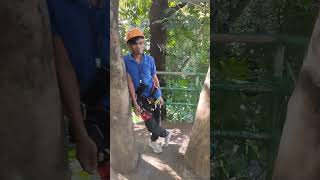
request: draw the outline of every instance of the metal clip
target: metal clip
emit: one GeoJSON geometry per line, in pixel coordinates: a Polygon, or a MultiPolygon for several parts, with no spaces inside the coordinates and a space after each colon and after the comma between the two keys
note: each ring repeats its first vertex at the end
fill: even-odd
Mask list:
{"type": "Polygon", "coordinates": [[[96,68],[99,69],[101,68],[101,59],[97,57],[95,60],[96,64],[96,68]]]}
{"type": "Polygon", "coordinates": [[[87,118],[87,109],[85,104],[83,103],[81,103],[81,107],[83,119],[84,120],[88,119],[87,118]]]}

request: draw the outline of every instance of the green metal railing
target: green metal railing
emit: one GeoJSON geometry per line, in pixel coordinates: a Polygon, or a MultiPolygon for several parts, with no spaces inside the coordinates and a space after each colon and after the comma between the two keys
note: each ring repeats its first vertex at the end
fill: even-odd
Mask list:
{"type": "Polygon", "coordinates": [[[193,87],[190,83],[188,87],[181,87],[169,85],[165,87],[161,87],[161,88],[164,93],[169,92],[169,93],[172,92],[181,91],[182,93],[184,92],[188,92],[193,94],[196,101],[192,103],[182,102],[166,102],[166,105],[170,105],[187,106],[197,106],[197,102],[202,88],[202,82],[204,81],[206,74],[204,73],[194,73],[176,72],[170,72],[158,71],[157,74],[165,78],[167,81],[168,77],[181,77],[179,78],[188,77],[193,77],[194,79],[193,87]]]}
{"type": "Polygon", "coordinates": [[[163,72],[159,71],[161,72],[157,72],[162,82],[165,82],[165,86],[161,87],[162,91],[164,95],[165,103],[166,106],[162,110],[162,116],[163,120],[166,120],[176,122],[186,122],[188,123],[193,122],[201,90],[202,90],[202,84],[204,81],[206,74],[204,73],[196,73],[174,72],[163,72]]]}
{"type": "MultiPolygon", "coordinates": [[[[270,98],[270,119],[264,132],[251,132],[247,130],[241,129],[236,130],[232,129],[228,129],[221,127],[216,127],[211,129],[212,137],[215,141],[224,140],[226,139],[237,140],[241,139],[246,140],[250,139],[258,141],[263,141],[269,145],[265,148],[269,151],[268,166],[266,170],[268,177],[270,178],[272,169],[272,165],[275,158],[276,151],[281,133],[282,114],[285,109],[283,105],[285,100],[284,97],[290,94],[291,88],[284,89],[283,84],[275,82],[264,83],[260,82],[233,82],[219,81],[212,79],[212,92],[253,92],[257,94],[269,94],[270,98]]],[[[245,34],[216,34],[211,40],[217,44],[223,43],[222,44],[238,42],[241,43],[247,43],[262,44],[271,43],[275,44],[275,48],[276,52],[273,61],[273,80],[280,82],[283,78],[290,79],[295,83],[296,78],[289,63],[285,57],[285,47],[288,45],[303,45],[307,44],[308,40],[307,38],[295,38],[284,36],[279,37],[275,36],[247,35],[245,34]]],[[[212,146],[214,153],[217,147],[212,146]]]]}

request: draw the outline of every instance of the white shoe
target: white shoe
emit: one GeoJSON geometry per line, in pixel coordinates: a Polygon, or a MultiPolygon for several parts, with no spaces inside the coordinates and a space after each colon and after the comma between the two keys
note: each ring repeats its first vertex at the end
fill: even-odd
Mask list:
{"type": "Polygon", "coordinates": [[[161,153],[162,152],[162,148],[161,147],[158,143],[154,141],[155,142],[149,142],[149,146],[152,148],[155,153],[161,153]]]}
{"type": "Polygon", "coordinates": [[[171,130],[165,130],[167,131],[167,135],[164,139],[164,142],[163,147],[168,147],[169,143],[171,138],[172,132],[171,130]]]}

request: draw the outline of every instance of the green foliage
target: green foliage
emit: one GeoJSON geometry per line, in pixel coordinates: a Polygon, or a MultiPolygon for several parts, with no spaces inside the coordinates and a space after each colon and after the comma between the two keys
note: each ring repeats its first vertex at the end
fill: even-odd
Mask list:
{"type": "MultiPolygon", "coordinates": [[[[217,81],[233,84],[247,82],[254,83],[256,87],[259,84],[268,84],[275,90],[271,93],[248,92],[213,90],[215,100],[211,106],[213,114],[211,121],[212,127],[212,134],[215,130],[257,133],[265,133],[271,135],[272,141],[253,140],[236,137],[230,139],[211,137],[212,148],[213,152],[212,157],[213,167],[215,175],[214,179],[270,179],[270,176],[279,138],[284,120],[286,111],[286,107],[288,98],[293,89],[293,83],[289,77],[289,71],[284,63],[283,77],[280,80],[273,76],[275,55],[278,44],[258,44],[231,43],[222,45],[216,45],[213,54],[213,87],[217,81]]],[[[218,0],[218,8],[217,27],[218,32],[229,33],[248,33],[252,34],[267,33],[271,34],[275,32],[289,36],[299,36],[310,37],[314,24],[317,11],[312,6],[313,1],[305,0],[288,0],[272,1],[273,6],[268,6],[264,9],[258,8],[256,2],[263,2],[259,0],[249,1],[247,6],[238,18],[233,19],[232,15],[236,15],[236,5],[241,0],[231,0],[227,2],[218,0]],[[261,16],[267,14],[271,16],[261,16]],[[273,28],[265,27],[262,26],[269,26],[273,28]]],[[[284,60],[293,67],[294,75],[298,76],[307,45],[301,46],[286,45],[285,49],[284,60]]]]}
{"type": "Polygon", "coordinates": [[[266,174],[265,170],[267,167],[266,163],[268,158],[265,148],[269,144],[262,142],[251,140],[237,140],[233,141],[223,141],[219,147],[221,148],[217,151],[224,152],[214,157],[215,164],[214,169],[215,167],[215,178],[220,180],[225,179],[229,179],[233,178],[250,180],[255,179],[266,179],[266,174]]]}
{"type": "MultiPolygon", "coordinates": [[[[286,83],[276,84],[279,82],[273,76],[273,68],[272,63],[274,58],[271,56],[275,53],[270,53],[272,48],[268,46],[255,47],[247,46],[243,47],[239,46],[234,46],[228,49],[228,57],[217,57],[218,60],[214,61],[215,68],[213,86],[215,85],[215,82],[223,81],[232,84],[244,82],[249,82],[254,83],[254,86],[268,84],[275,89],[279,89],[271,93],[247,92],[237,92],[221,91],[217,90],[213,91],[215,101],[213,101],[212,113],[216,115],[210,120],[215,130],[249,132],[254,133],[272,133],[274,129],[281,128],[274,126],[273,122],[280,120],[275,118],[274,114],[276,113],[272,107],[275,103],[274,98],[283,86],[289,87],[286,83]]],[[[263,178],[270,172],[269,168],[270,162],[268,159],[273,152],[271,151],[274,146],[264,142],[249,140],[235,138],[231,140],[216,140],[212,142],[217,149],[213,159],[215,166],[215,172],[218,179],[229,179],[233,177],[247,179],[251,179],[258,178],[253,173],[258,168],[259,174],[264,174],[263,178]],[[269,151],[265,148],[270,147],[269,151]]],[[[283,112],[285,109],[281,106],[283,112]]]]}
{"type": "Polygon", "coordinates": [[[68,153],[68,158],[70,162],[76,159],[76,153],[74,148],[69,148],[68,153]]]}
{"type": "Polygon", "coordinates": [[[167,59],[167,71],[197,72],[206,73],[209,65],[209,54],[210,25],[210,13],[209,4],[205,3],[201,3],[197,5],[190,4],[181,9],[175,13],[166,20],[166,27],[168,30],[167,59]]]}
{"type": "MultiPolygon", "coordinates": [[[[165,77],[165,82],[166,80],[167,86],[165,87],[178,88],[194,89],[196,91],[168,90],[164,91],[164,96],[166,99],[167,104],[168,102],[167,109],[167,119],[172,122],[185,122],[189,123],[193,122],[199,98],[200,90],[201,92],[201,87],[200,85],[195,83],[196,81],[196,77],[181,77],[179,78],[171,76],[172,77],[165,77]],[[194,104],[194,106],[178,105],[170,105],[170,103],[176,103],[174,102],[190,104],[194,104]]],[[[202,76],[198,78],[201,85],[204,81],[205,76],[202,76]]]]}
{"type": "Polygon", "coordinates": [[[146,48],[149,49],[150,43],[148,40],[150,39],[150,33],[149,26],[150,22],[149,17],[149,13],[152,1],[150,0],[120,0],[119,7],[119,27],[122,52],[124,54],[128,53],[127,47],[124,39],[125,37],[126,32],[130,29],[134,27],[138,27],[139,28],[144,32],[146,40],[146,48]]]}
{"type": "MultiPolygon", "coordinates": [[[[80,178],[88,180],[91,179],[89,174],[86,172],[82,170],[78,169],[72,169],[72,176],[75,177],[82,177],[80,178]]],[[[68,150],[68,160],[70,164],[72,163],[76,163],[74,162],[77,161],[76,156],[76,151],[74,147],[69,147],[68,150]]]]}

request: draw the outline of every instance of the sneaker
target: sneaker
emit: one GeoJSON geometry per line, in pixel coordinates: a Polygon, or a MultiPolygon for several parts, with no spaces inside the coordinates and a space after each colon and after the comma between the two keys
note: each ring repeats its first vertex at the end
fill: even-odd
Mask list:
{"type": "Polygon", "coordinates": [[[164,139],[164,142],[163,147],[168,147],[169,143],[171,138],[172,132],[171,130],[165,130],[167,131],[167,135],[164,139]]]}
{"type": "Polygon", "coordinates": [[[155,153],[161,153],[162,152],[162,148],[161,147],[158,143],[154,141],[155,142],[149,142],[149,146],[152,148],[155,153]]]}

